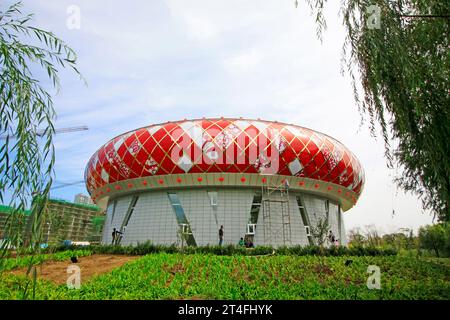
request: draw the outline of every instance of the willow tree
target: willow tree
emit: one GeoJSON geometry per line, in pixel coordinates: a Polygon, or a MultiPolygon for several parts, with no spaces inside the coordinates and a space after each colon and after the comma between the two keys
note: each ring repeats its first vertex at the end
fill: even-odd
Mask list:
{"type": "MultiPolygon", "coordinates": [[[[343,71],[350,75],[353,83],[354,96],[363,119],[368,119],[372,135],[380,131],[385,143],[385,154],[388,166],[399,168],[399,174],[395,179],[398,186],[419,196],[422,200],[423,208],[431,210],[439,220],[446,221],[450,220],[449,205],[450,173],[450,152],[449,133],[450,129],[449,48],[449,29],[450,7],[447,1],[436,0],[342,0],[340,16],[347,32],[343,47],[343,71]]],[[[319,37],[326,26],[322,9],[328,0],[305,0],[316,15],[319,37]]]]}
{"type": "Polygon", "coordinates": [[[54,153],[53,142],[55,113],[50,89],[59,90],[58,68],[69,67],[79,74],[76,68],[76,56],[73,50],[52,33],[29,25],[33,15],[24,15],[20,10],[22,3],[18,2],[0,11],[0,201],[3,202],[6,192],[13,209],[8,219],[5,232],[8,238],[0,252],[0,260],[8,252],[6,248],[10,245],[16,246],[24,242],[14,225],[20,220],[27,207],[31,206],[33,220],[31,245],[40,244],[40,223],[45,202],[49,192],[53,177],[54,153]]]}

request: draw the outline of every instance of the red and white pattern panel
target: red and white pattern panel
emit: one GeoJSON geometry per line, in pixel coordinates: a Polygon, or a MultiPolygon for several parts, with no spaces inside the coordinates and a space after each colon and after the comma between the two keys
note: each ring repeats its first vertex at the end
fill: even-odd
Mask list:
{"type": "Polygon", "coordinates": [[[89,160],[85,173],[85,180],[90,193],[107,184],[146,176],[191,173],[215,173],[219,172],[236,173],[268,173],[309,178],[334,183],[360,194],[364,184],[364,172],[357,158],[344,146],[333,138],[310,129],[287,124],[257,120],[219,118],[215,119],[189,120],[153,125],[126,133],[113,139],[100,148],[89,160]]]}

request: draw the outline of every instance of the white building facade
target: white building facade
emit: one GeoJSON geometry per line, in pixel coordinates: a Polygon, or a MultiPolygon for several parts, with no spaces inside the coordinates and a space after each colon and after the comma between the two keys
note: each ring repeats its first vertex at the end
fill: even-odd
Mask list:
{"type": "Polygon", "coordinates": [[[240,187],[222,186],[174,188],[161,188],[152,192],[145,191],[111,198],[108,202],[102,242],[106,244],[112,244],[112,233],[114,228],[123,233],[119,245],[134,245],[149,241],[154,244],[181,246],[183,238],[187,245],[200,246],[215,245],[219,244],[219,227],[224,226],[224,244],[237,244],[241,238],[252,240],[255,246],[261,245],[282,246],[309,245],[317,243],[311,228],[317,227],[320,220],[326,221],[336,240],[339,245],[347,245],[342,208],[338,200],[326,198],[319,193],[315,194],[293,189],[285,190],[281,184],[280,188],[268,196],[263,187],[240,187]]]}

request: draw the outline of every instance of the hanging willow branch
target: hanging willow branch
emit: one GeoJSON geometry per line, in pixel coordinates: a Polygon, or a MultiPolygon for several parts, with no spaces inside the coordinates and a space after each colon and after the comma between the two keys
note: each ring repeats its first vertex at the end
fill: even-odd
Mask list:
{"type": "Polygon", "coordinates": [[[414,15],[400,14],[397,16],[405,18],[428,18],[432,19],[437,18],[441,18],[450,19],[450,15],[414,15]]]}
{"type": "Polygon", "coordinates": [[[68,67],[81,77],[76,67],[76,53],[52,33],[29,25],[33,15],[23,15],[20,10],[23,3],[19,2],[0,12],[0,136],[6,136],[0,142],[0,201],[3,202],[7,191],[13,209],[7,220],[4,232],[7,238],[0,253],[0,272],[8,246],[18,247],[27,243],[34,249],[40,242],[40,223],[46,199],[49,193],[52,180],[55,157],[53,143],[55,113],[51,94],[46,90],[46,86],[33,73],[40,68],[56,90],[60,87],[58,72],[58,67],[68,67]],[[20,229],[16,226],[24,219],[25,209],[31,207],[32,219],[30,228],[33,232],[29,239],[23,239],[23,225],[20,229]],[[39,42],[41,46],[25,43],[24,39],[34,43],[39,42]],[[13,141],[8,138],[14,136],[13,141]]]}
{"type": "MultiPolygon", "coordinates": [[[[343,47],[343,70],[349,74],[352,82],[355,100],[362,118],[369,118],[369,126],[373,136],[377,132],[376,128],[380,126],[385,145],[385,154],[388,166],[395,166],[401,169],[401,175],[395,178],[396,183],[405,190],[413,192],[421,198],[424,209],[430,209],[439,220],[446,221],[450,219],[449,205],[450,175],[450,92],[448,87],[450,67],[449,40],[449,7],[447,1],[435,0],[341,0],[341,17],[346,30],[346,36],[343,47]],[[373,11],[367,10],[375,5],[379,10],[379,28],[374,28],[369,23],[374,20],[373,11]]],[[[325,0],[306,0],[317,19],[319,36],[324,28],[322,12],[325,0]]]]}

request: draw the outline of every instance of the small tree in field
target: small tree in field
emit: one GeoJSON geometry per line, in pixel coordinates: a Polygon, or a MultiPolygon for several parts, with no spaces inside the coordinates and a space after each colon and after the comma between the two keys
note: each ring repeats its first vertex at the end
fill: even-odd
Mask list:
{"type": "Polygon", "coordinates": [[[365,243],[365,237],[363,236],[361,228],[357,227],[352,229],[348,232],[348,241],[349,245],[354,246],[363,246],[365,243]]]}
{"type": "Polygon", "coordinates": [[[322,249],[327,239],[327,237],[329,230],[329,224],[327,219],[325,218],[319,218],[315,226],[311,226],[310,231],[312,235],[315,240],[315,243],[322,249]]]}
{"type": "Polygon", "coordinates": [[[366,225],[365,228],[365,237],[367,245],[372,247],[379,246],[381,243],[381,238],[379,235],[379,233],[375,225],[371,224],[372,225],[366,225]]]}
{"type": "Polygon", "coordinates": [[[443,223],[441,224],[431,225],[424,227],[420,228],[419,233],[419,237],[420,247],[424,249],[434,251],[434,252],[438,258],[443,254],[445,255],[449,255],[450,229],[450,225],[447,223],[443,223]]]}

